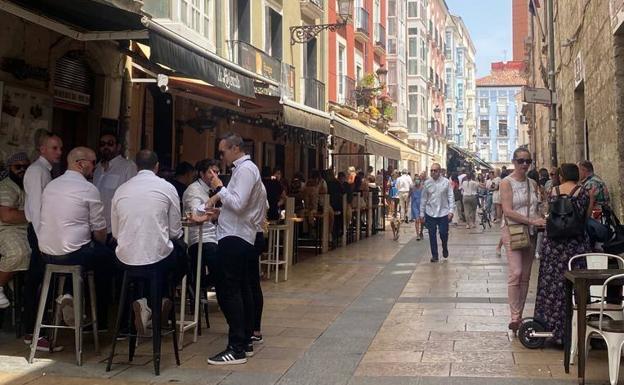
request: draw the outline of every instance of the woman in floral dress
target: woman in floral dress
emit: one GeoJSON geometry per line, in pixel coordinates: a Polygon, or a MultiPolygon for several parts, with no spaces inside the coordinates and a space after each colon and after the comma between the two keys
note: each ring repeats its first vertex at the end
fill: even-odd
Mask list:
{"type": "MultiPolygon", "coordinates": [[[[544,323],[546,329],[554,333],[553,343],[559,345],[563,343],[565,316],[565,281],[564,274],[567,270],[569,259],[575,255],[591,252],[590,242],[587,233],[574,237],[559,239],[550,239],[547,232],[543,238],[535,310],[535,318],[544,323]]],[[[589,214],[589,209],[592,205],[594,191],[588,192],[582,186],[578,185],[579,177],[578,167],[574,164],[562,164],[558,171],[561,182],[559,189],[559,194],[569,196],[575,208],[581,212],[589,214]]],[[[555,200],[557,192],[553,189],[552,193],[548,197],[549,203],[555,200]]]]}

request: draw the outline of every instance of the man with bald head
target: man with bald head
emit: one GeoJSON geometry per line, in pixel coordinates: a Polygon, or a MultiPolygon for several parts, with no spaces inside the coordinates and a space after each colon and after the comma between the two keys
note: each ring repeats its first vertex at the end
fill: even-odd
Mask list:
{"type": "Polygon", "coordinates": [[[443,258],[448,258],[449,254],[448,249],[448,224],[452,219],[455,206],[453,190],[448,179],[441,175],[441,166],[437,163],[432,163],[430,171],[432,177],[425,181],[421,197],[420,216],[424,219],[429,235],[431,251],[432,255],[431,262],[438,262],[437,230],[439,230],[442,243],[443,253],[443,258]]]}
{"type": "MultiPolygon", "coordinates": [[[[107,321],[106,308],[110,296],[108,275],[113,265],[114,253],[103,244],[106,240],[106,223],[103,213],[103,206],[98,189],[87,180],[92,178],[96,160],[95,151],[85,147],[77,147],[70,151],[67,157],[68,169],[64,174],[49,183],[44,190],[42,197],[41,220],[38,232],[39,247],[44,263],[68,265],[80,265],[95,271],[98,308],[98,322],[100,329],[105,329],[107,321]]],[[[66,312],[69,317],[64,317],[65,323],[72,324],[71,313],[66,312]]]]}

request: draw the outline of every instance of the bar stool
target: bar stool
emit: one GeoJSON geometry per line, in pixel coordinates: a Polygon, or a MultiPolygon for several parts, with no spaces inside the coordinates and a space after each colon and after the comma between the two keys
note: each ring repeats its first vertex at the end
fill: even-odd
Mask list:
{"type": "Polygon", "coordinates": [[[283,240],[287,237],[288,224],[270,224],[268,227],[268,245],[267,258],[259,260],[261,265],[267,265],[267,278],[271,279],[271,268],[275,266],[275,282],[278,283],[279,279],[279,266],[284,264],[284,273],[285,271],[284,279],[286,282],[288,271],[288,263],[286,250],[284,248],[284,259],[280,259],[280,252],[281,244],[280,239],[283,232],[283,240]]]}
{"type": "MultiPolygon", "coordinates": [[[[161,343],[162,334],[161,319],[161,309],[163,296],[162,289],[162,284],[167,277],[168,271],[159,267],[141,266],[127,268],[124,272],[122,282],[121,295],[110,353],[106,369],[107,373],[111,370],[117,339],[117,337],[121,335],[129,337],[129,361],[131,362],[134,356],[138,334],[130,332],[134,327],[133,316],[133,312],[131,308],[132,300],[128,293],[135,294],[137,280],[149,280],[150,284],[150,299],[149,303],[152,311],[152,327],[153,359],[155,375],[160,375],[161,343]],[[122,318],[124,314],[124,307],[130,313],[128,333],[120,333],[120,329],[122,318]]],[[[176,365],[180,365],[178,342],[176,329],[175,306],[171,306],[169,314],[168,314],[172,329],[164,334],[173,334],[173,343],[176,365]]],[[[172,287],[169,294],[172,299],[174,298],[173,291],[176,289],[172,287]]]]}
{"type": "MultiPolygon", "coordinates": [[[[82,319],[83,315],[83,267],[79,265],[68,265],[46,264],[45,272],[34,331],[29,359],[29,363],[33,362],[36,351],[37,343],[42,328],[54,329],[53,347],[55,343],[58,329],[74,329],[74,334],[77,365],[82,366],[82,334],[84,326],[89,326],[89,323],[83,323],[82,319]],[[42,324],[44,314],[52,277],[55,274],[70,274],[72,279],[73,287],[73,297],[74,319],[75,324],[72,326],[64,326],[58,325],[60,321],[60,304],[55,305],[54,325],[50,325],[42,324]]],[[[97,309],[94,278],[93,272],[89,271],[87,274],[91,307],[91,314],[92,320],[90,324],[93,329],[95,350],[99,355],[99,343],[97,321],[97,309]]],[[[62,294],[64,288],[65,276],[61,275],[59,278],[58,295],[62,294]]]]}

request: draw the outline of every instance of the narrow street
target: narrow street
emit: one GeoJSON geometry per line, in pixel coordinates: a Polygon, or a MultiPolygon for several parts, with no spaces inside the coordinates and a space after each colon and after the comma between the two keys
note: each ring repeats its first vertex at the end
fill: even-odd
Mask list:
{"type": "MultiPolygon", "coordinates": [[[[576,384],[575,366],[567,376],[562,368],[563,352],[554,349],[526,350],[507,332],[506,277],[506,259],[497,258],[494,251],[499,231],[492,229],[483,234],[462,228],[452,228],[449,260],[436,264],[429,263],[428,242],[415,240],[411,226],[403,225],[400,241],[393,242],[389,231],[358,243],[320,256],[310,256],[293,267],[286,282],[263,281],[265,303],[263,324],[264,344],[256,346],[256,354],[247,364],[217,367],[207,365],[205,359],[223,347],[226,339],[226,324],[215,303],[211,307],[211,328],[204,331],[196,344],[187,335],[179,369],[175,366],[169,337],[163,343],[162,375],[153,376],[149,340],[141,343],[133,364],[127,363],[127,344],[121,343],[112,372],[105,372],[105,358],[109,349],[107,340],[100,356],[94,354],[92,341],[86,336],[84,349],[85,363],[81,368],[75,365],[73,348],[51,355],[38,352],[35,366],[26,364],[27,347],[8,332],[0,334],[0,384],[104,384],[109,385],[163,383],[200,384],[477,384],[576,384]]],[[[608,383],[606,351],[591,351],[587,369],[588,384],[608,383]]],[[[532,315],[536,272],[534,268],[526,315],[532,315]]],[[[63,340],[66,346],[72,343],[72,337],[64,333],[63,340]]]]}

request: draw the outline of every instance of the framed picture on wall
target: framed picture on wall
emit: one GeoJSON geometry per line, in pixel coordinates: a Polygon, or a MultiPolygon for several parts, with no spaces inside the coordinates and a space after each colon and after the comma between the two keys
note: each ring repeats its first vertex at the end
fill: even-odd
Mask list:
{"type": "Polygon", "coordinates": [[[19,151],[25,151],[35,160],[35,139],[42,131],[49,131],[52,118],[53,109],[51,96],[46,94],[0,83],[0,95],[2,95],[2,110],[0,116],[0,159],[4,160],[10,155],[19,151]]]}

